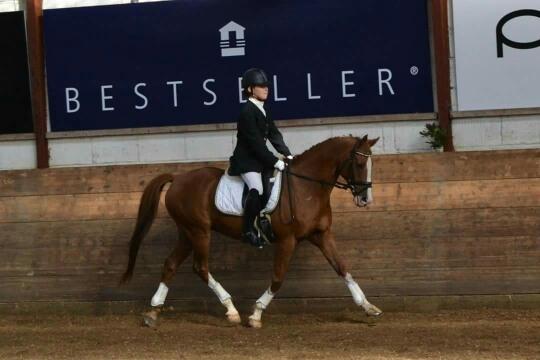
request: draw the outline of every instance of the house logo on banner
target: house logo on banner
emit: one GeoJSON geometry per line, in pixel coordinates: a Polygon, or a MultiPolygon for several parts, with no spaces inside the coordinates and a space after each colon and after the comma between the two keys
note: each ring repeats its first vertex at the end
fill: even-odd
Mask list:
{"type": "Polygon", "coordinates": [[[221,41],[220,43],[221,49],[221,57],[240,56],[245,56],[245,28],[234,21],[231,21],[220,29],[219,29],[221,41]],[[231,33],[235,35],[234,37],[235,41],[235,47],[231,47],[231,39],[230,35],[231,33]]]}
{"type": "Polygon", "coordinates": [[[540,11],[532,9],[524,9],[520,10],[514,11],[504,16],[498,23],[496,27],[497,45],[497,57],[500,58],[504,57],[503,50],[503,45],[505,45],[517,49],[530,49],[540,47],[540,37],[538,40],[530,42],[519,42],[511,40],[503,34],[503,30],[504,26],[510,21],[516,18],[527,16],[531,16],[540,18],[540,11]]]}

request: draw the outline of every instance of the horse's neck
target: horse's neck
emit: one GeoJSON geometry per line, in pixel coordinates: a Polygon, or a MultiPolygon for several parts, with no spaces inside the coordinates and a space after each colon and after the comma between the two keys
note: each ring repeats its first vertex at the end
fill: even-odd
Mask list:
{"type": "Polygon", "coordinates": [[[354,138],[345,138],[333,138],[315,146],[301,155],[299,157],[295,167],[294,171],[306,176],[319,180],[327,182],[334,182],[338,168],[342,162],[347,159],[354,144],[354,138]]]}

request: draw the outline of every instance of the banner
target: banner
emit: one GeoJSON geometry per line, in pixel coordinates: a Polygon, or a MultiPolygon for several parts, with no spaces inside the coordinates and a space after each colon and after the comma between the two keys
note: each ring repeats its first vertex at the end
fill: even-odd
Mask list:
{"type": "Polygon", "coordinates": [[[540,0],[453,0],[457,89],[458,110],[470,110],[509,109],[516,108],[540,107],[540,0]]]}
{"type": "Polygon", "coordinates": [[[333,2],[325,0],[260,2],[239,0],[233,2],[216,0],[194,1],[179,1],[82,8],[45,10],[44,19],[50,117],[53,131],[144,127],[235,122],[242,102],[240,80],[244,71],[252,67],[264,68],[272,81],[267,107],[276,120],[378,114],[433,112],[433,102],[426,0],[403,1],[387,0],[344,0],[333,2]]]}
{"type": "Polygon", "coordinates": [[[8,12],[0,13],[0,47],[2,55],[0,57],[0,107],[2,116],[0,122],[0,134],[27,133],[33,132],[32,114],[29,81],[27,51],[24,15],[22,11],[16,12],[8,12]]]}

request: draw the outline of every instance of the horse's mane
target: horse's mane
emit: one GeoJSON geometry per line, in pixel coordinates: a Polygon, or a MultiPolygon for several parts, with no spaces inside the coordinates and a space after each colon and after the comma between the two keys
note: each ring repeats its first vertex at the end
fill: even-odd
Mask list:
{"type": "Polygon", "coordinates": [[[323,141],[312,146],[297,156],[298,157],[302,157],[307,155],[317,150],[321,147],[325,146],[327,143],[334,142],[339,140],[348,139],[354,139],[359,140],[361,139],[352,135],[345,135],[343,136],[338,136],[329,138],[323,141]]]}

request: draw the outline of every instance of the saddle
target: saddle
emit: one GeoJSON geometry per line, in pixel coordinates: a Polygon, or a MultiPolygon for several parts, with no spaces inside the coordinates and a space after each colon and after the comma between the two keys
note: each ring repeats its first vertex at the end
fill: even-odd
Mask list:
{"type": "MultiPolygon", "coordinates": [[[[219,181],[216,191],[215,198],[215,206],[221,212],[228,215],[239,216],[243,216],[246,197],[249,189],[240,176],[232,176],[226,171],[219,181]]],[[[258,218],[255,226],[266,242],[273,242],[273,235],[271,231],[270,215],[276,208],[280,198],[282,181],[282,172],[270,170],[262,174],[263,182],[263,193],[261,201],[263,205],[260,216],[258,218]]]]}

